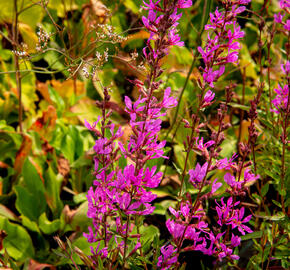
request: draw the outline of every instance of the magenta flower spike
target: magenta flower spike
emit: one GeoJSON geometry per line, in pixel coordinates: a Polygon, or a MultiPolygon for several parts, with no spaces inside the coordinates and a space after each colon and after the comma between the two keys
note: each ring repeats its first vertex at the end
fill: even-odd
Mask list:
{"type": "MultiPolygon", "coordinates": [[[[217,7],[214,13],[210,13],[210,23],[205,26],[205,30],[209,32],[205,44],[206,44],[204,48],[198,46],[198,50],[202,57],[205,67],[200,67],[203,74],[203,82],[211,88],[214,88],[214,84],[224,73],[226,64],[230,63],[234,64],[238,62],[238,56],[241,46],[238,41],[240,39],[244,37],[244,33],[236,21],[237,15],[243,12],[247,7],[243,6],[251,2],[247,0],[245,1],[228,1],[224,3],[225,7],[225,11],[220,12],[217,7]]],[[[208,92],[205,97],[208,98],[208,92]]]]}
{"type": "MultiPolygon", "coordinates": [[[[167,141],[159,141],[162,120],[160,118],[166,114],[166,110],[175,107],[177,103],[176,99],[172,96],[170,87],[165,88],[163,97],[160,101],[154,96],[154,92],[158,89],[161,82],[158,78],[162,74],[161,59],[168,53],[171,46],[183,46],[177,31],[178,21],[182,15],[177,9],[190,7],[192,2],[187,0],[171,1],[164,1],[161,6],[161,1],[148,0],[149,2],[144,1],[142,8],[148,11],[148,15],[142,17],[144,27],[150,32],[150,36],[143,51],[146,60],[150,68],[147,78],[144,83],[138,80],[133,81],[141,93],[135,102],[125,96],[125,110],[130,116],[129,124],[132,130],[132,134],[127,143],[116,142],[123,136],[122,128],[117,128],[108,118],[111,114],[106,112],[106,103],[110,98],[106,87],[104,91],[104,102],[99,102],[102,109],[102,116],[92,125],[85,121],[85,125],[89,130],[94,131],[98,138],[95,143],[94,149],[95,153],[95,176],[94,187],[91,187],[88,193],[88,217],[93,219],[93,227],[89,227],[89,233],[84,234],[88,241],[98,243],[97,249],[92,249],[92,258],[97,266],[99,257],[103,259],[110,258],[116,250],[123,256],[123,269],[127,258],[134,255],[141,248],[140,235],[131,235],[135,224],[135,220],[141,216],[150,215],[155,209],[151,202],[157,197],[150,189],[158,187],[163,174],[157,171],[156,165],[151,168],[146,166],[146,161],[158,158],[167,158],[164,154],[164,147],[167,141]],[[118,167],[117,162],[121,154],[132,162],[123,168],[118,167]],[[128,255],[129,239],[138,239],[134,243],[134,247],[128,255]],[[110,137],[105,136],[105,129],[110,131],[110,137]],[[95,127],[100,123],[100,131],[95,127]],[[115,244],[112,246],[111,238],[115,244]]],[[[161,265],[166,268],[178,259],[173,254],[176,250],[170,246],[161,249],[164,260],[161,265]]],[[[185,216],[189,210],[183,205],[182,212],[185,216]]],[[[109,266],[111,261],[107,261],[109,266]]]]}

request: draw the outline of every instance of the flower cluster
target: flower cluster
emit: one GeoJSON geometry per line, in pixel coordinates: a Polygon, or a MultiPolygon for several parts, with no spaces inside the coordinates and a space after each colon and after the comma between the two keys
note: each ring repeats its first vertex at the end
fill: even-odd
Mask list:
{"type": "Polygon", "coordinates": [[[225,10],[221,12],[217,8],[214,13],[210,13],[210,23],[204,26],[208,33],[205,48],[199,47],[198,48],[204,63],[204,67],[201,67],[203,74],[204,83],[207,83],[210,87],[214,88],[214,82],[218,80],[218,78],[222,76],[225,70],[225,65],[228,63],[237,63],[239,50],[241,46],[238,40],[244,36],[244,33],[236,21],[237,14],[244,12],[243,11],[247,8],[243,5],[247,5],[251,0],[242,0],[234,1],[232,0],[223,2],[225,10]]]}
{"type": "Polygon", "coordinates": [[[161,5],[160,0],[154,1],[155,0],[150,0],[149,3],[143,2],[144,4],[143,8],[148,11],[148,17],[143,16],[142,19],[144,25],[150,33],[150,37],[147,41],[147,46],[143,50],[145,57],[150,65],[156,70],[155,72],[159,75],[160,69],[156,69],[158,61],[166,55],[170,46],[175,45],[179,46],[183,46],[184,44],[180,39],[177,28],[178,22],[182,15],[182,13],[178,14],[178,9],[182,9],[190,7],[192,4],[192,0],[186,0],[164,1],[163,5],[161,5]]]}
{"type": "Polygon", "coordinates": [[[278,114],[282,112],[287,112],[288,109],[289,111],[289,83],[288,85],[290,78],[290,61],[287,61],[285,65],[281,64],[281,69],[284,74],[286,78],[287,82],[283,87],[279,84],[278,83],[278,87],[275,89],[273,90],[275,91],[277,95],[276,96],[272,101],[272,103],[274,106],[276,108],[271,110],[277,114],[278,114]]]}
{"type": "MultiPolygon", "coordinates": [[[[289,111],[289,93],[290,71],[290,61],[285,62],[287,63],[281,65],[281,69],[283,73],[286,78],[286,82],[284,86],[281,86],[281,84],[278,84],[278,87],[274,90],[277,94],[275,98],[271,101],[274,106],[276,108],[271,110],[277,114],[278,114],[282,112],[286,112],[289,111]]],[[[282,33],[288,38],[290,33],[290,21],[289,17],[290,7],[290,2],[286,0],[281,0],[279,3],[282,10],[282,12],[277,13],[279,14],[274,14],[274,18],[276,23],[281,24],[283,27],[282,33]]],[[[286,48],[286,52],[289,56],[289,48],[286,48]]]]}
{"type": "MultiPolygon", "coordinates": [[[[149,4],[144,2],[144,9],[149,10],[148,17],[142,18],[144,24],[151,34],[143,53],[151,69],[145,82],[135,80],[134,84],[138,87],[140,94],[138,98],[134,103],[127,95],[125,99],[126,111],[130,118],[129,124],[132,130],[132,134],[127,144],[115,142],[123,135],[123,131],[108,120],[112,112],[106,110],[110,97],[106,88],[104,90],[104,101],[96,103],[102,108],[102,117],[92,125],[86,122],[86,126],[89,130],[94,131],[97,137],[94,148],[95,154],[95,176],[94,187],[91,187],[88,193],[88,217],[93,219],[93,228],[89,227],[89,233],[85,235],[89,242],[99,242],[96,250],[92,250],[94,261],[98,265],[97,257],[105,258],[111,257],[115,254],[121,254],[123,258],[123,268],[127,258],[141,247],[140,234],[132,233],[135,225],[135,221],[138,217],[150,214],[155,210],[151,203],[156,197],[149,189],[156,188],[161,181],[162,173],[157,171],[156,165],[150,168],[145,165],[148,160],[164,157],[165,140],[160,142],[158,137],[162,122],[161,117],[165,115],[165,110],[176,106],[177,102],[175,98],[171,96],[171,88],[167,87],[164,91],[163,99],[158,101],[153,92],[159,88],[161,81],[156,79],[162,74],[160,61],[172,45],[181,45],[180,39],[177,33],[176,27],[181,14],[177,14],[178,8],[185,8],[191,6],[191,1],[165,1],[161,8],[159,2],[150,0],[149,4]],[[130,164],[120,167],[117,162],[122,154],[130,164]],[[135,248],[127,255],[129,240],[131,245],[135,243],[135,248]],[[100,123],[100,131],[95,127],[100,123]],[[151,41],[156,42],[152,48],[151,41]],[[110,135],[106,135],[106,129],[110,135]]],[[[162,249],[165,257],[170,248],[162,249]]]]}
{"type": "MultiPolygon", "coordinates": [[[[181,201],[178,205],[178,210],[168,208],[174,218],[168,219],[166,223],[167,228],[173,238],[167,252],[166,245],[159,259],[159,265],[165,269],[178,265],[179,252],[192,250],[200,251],[206,255],[216,256],[219,261],[225,259],[236,260],[240,257],[234,254],[234,248],[240,245],[241,240],[238,235],[253,232],[246,224],[251,220],[251,215],[244,217],[245,208],[240,208],[240,202],[234,200],[237,196],[241,198],[245,196],[248,186],[257,180],[259,176],[252,173],[249,167],[252,163],[244,161],[245,154],[250,154],[248,145],[243,146],[246,150],[242,152],[243,162],[235,162],[238,155],[234,154],[230,159],[224,158],[219,160],[220,146],[225,138],[224,132],[230,125],[224,121],[227,110],[227,104],[231,101],[234,84],[230,85],[226,88],[226,103],[221,104],[217,114],[219,125],[218,131],[212,130],[211,139],[207,141],[199,135],[201,127],[205,126],[197,115],[199,111],[213,103],[214,94],[210,89],[205,93],[207,87],[214,87],[214,83],[224,72],[226,63],[237,63],[240,46],[238,40],[245,35],[236,21],[236,16],[245,10],[245,5],[251,1],[223,1],[224,7],[223,13],[218,10],[210,14],[210,23],[205,26],[205,30],[211,30],[213,34],[209,34],[204,50],[200,46],[198,49],[202,56],[205,67],[202,68],[204,81],[201,85],[202,93],[199,97],[199,103],[197,107],[197,113],[192,115],[192,124],[184,119],[185,127],[192,129],[192,136],[187,138],[185,145],[187,154],[192,150],[203,156],[203,164],[197,163],[195,168],[188,170],[188,180],[197,191],[197,197],[193,203],[190,196],[180,197],[181,201]],[[226,204],[223,197],[220,204],[216,203],[216,226],[208,225],[205,218],[206,214],[202,207],[202,202],[212,197],[222,185],[222,180],[216,179],[212,181],[208,174],[216,170],[226,170],[224,177],[224,183],[229,186],[226,190],[229,197],[226,204]],[[184,247],[185,241],[190,244],[184,247]],[[161,263],[163,257],[165,263],[161,263]]],[[[186,166],[182,178],[182,186],[186,173],[186,166]]]]}
{"type": "Polygon", "coordinates": [[[290,31],[290,21],[287,17],[287,13],[288,15],[290,11],[290,2],[287,0],[281,0],[282,1],[279,1],[280,8],[284,11],[281,13],[280,11],[278,14],[274,14],[274,18],[275,22],[282,25],[285,31],[290,31]]]}

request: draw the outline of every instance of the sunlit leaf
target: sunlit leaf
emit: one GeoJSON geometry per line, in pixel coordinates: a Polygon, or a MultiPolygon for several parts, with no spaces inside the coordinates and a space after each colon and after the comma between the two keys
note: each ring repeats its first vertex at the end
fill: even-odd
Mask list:
{"type": "Polygon", "coordinates": [[[7,218],[0,216],[0,228],[4,230],[6,232],[7,236],[3,241],[4,246],[10,256],[19,262],[24,261],[28,258],[30,258],[34,256],[34,249],[31,238],[25,229],[19,225],[9,222],[7,218]]]}

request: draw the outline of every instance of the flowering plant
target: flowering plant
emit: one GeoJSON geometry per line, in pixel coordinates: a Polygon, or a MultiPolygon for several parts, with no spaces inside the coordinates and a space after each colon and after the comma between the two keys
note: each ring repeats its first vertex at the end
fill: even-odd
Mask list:
{"type": "Polygon", "coordinates": [[[262,1],[258,0],[138,0],[108,1],[72,0],[34,1],[22,0],[0,1],[0,87],[0,268],[14,269],[69,268],[72,264],[75,269],[190,269],[289,269],[289,137],[289,74],[290,70],[289,53],[289,0],[262,1]]]}
{"type": "MultiPolygon", "coordinates": [[[[216,258],[216,265],[239,260],[238,249],[246,235],[253,233],[250,223],[252,216],[243,203],[249,194],[249,187],[259,181],[260,177],[256,172],[256,163],[252,173],[252,163],[249,159],[250,154],[255,154],[254,148],[258,135],[257,129],[254,123],[257,116],[257,106],[260,101],[263,85],[259,86],[257,95],[251,102],[249,113],[250,122],[248,141],[238,143],[238,154],[233,152],[231,158],[220,158],[223,143],[226,137],[225,132],[231,125],[225,121],[237,85],[232,83],[225,87],[225,101],[219,104],[217,111],[217,130],[212,130],[207,137],[201,136],[201,129],[208,124],[201,120],[201,113],[215,103],[215,93],[216,83],[224,75],[228,65],[239,65],[239,52],[242,47],[241,40],[245,35],[237,21],[238,14],[244,13],[251,0],[220,1],[224,9],[217,8],[209,16],[209,23],[203,27],[207,36],[204,44],[197,48],[203,63],[199,68],[201,76],[197,78],[197,84],[200,90],[196,110],[191,116],[191,120],[183,119],[185,129],[191,130],[184,145],[186,154],[180,179],[180,186],[175,207],[167,208],[171,215],[165,223],[171,237],[160,249],[161,254],[157,257],[155,252],[155,268],[166,269],[178,269],[181,265],[180,255],[187,252],[199,252],[216,258]],[[212,207],[215,211],[214,218],[209,221],[208,214],[204,206],[207,202],[212,202],[219,193],[219,200],[215,199],[212,207]],[[202,161],[193,166],[188,163],[192,151],[198,152],[202,161]],[[195,196],[191,195],[188,184],[193,185],[190,189],[196,191],[195,196]],[[210,176],[222,174],[223,178],[214,178],[210,176]]],[[[147,166],[151,160],[168,159],[164,152],[166,141],[160,139],[162,117],[166,116],[166,110],[173,108],[177,105],[177,101],[171,94],[171,88],[164,85],[162,78],[164,72],[161,61],[169,53],[172,46],[184,46],[177,29],[182,13],[178,13],[180,9],[190,8],[193,2],[181,0],[167,1],[156,1],[150,0],[148,4],[145,0],[142,7],[148,15],[142,17],[142,22],[150,34],[142,53],[147,65],[147,74],[144,81],[137,79],[131,81],[140,92],[134,103],[130,97],[125,96],[125,110],[129,115],[129,126],[132,131],[127,143],[119,140],[123,135],[121,127],[116,127],[109,118],[112,112],[105,111],[110,98],[107,88],[104,88],[104,100],[97,105],[102,109],[102,117],[92,125],[86,122],[87,128],[93,131],[98,138],[95,144],[95,176],[94,187],[90,188],[87,196],[89,204],[88,217],[93,218],[93,227],[89,227],[89,233],[84,234],[90,242],[98,242],[97,248],[92,250],[92,257],[95,265],[100,266],[99,257],[110,268],[121,263],[123,270],[132,257],[137,258],[146,270],[148,266],[143,251],[142,234],[140,230],[145,216],[153,214],[155,208],[152,204],[157,197],[153,190],[158,187],[164,175],[156,166],[147,166]],[[161,100],[156,97],[155,92],[163,90],[163,96],[161,100]],[[119,162],[122,157],[127,160],[127,165],[121,167],[119,162]],[[95,128],[100,120],[100,130],[95,128]],[[106,130],[110,131],[108,136],[104,135],[106,130]]],[[[272,101],[275,113],[283,112],[288,118],[288,84],[282,88],[279,84],[275,91],[277,95],[272,101]]],[[[287,24],[283,22],[283,15],[275,15],[275,21],[283,26],[285,31],[289,31],[287,24]]],[[[289,60],[281,67],[289,81],[289,60]]],[[[283,2],[281,7],[287,9],[283,2]]]]}

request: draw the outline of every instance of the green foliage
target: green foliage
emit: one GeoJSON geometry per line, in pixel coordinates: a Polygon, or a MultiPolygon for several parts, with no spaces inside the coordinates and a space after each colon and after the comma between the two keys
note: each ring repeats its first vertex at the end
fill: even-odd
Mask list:
{"type": "MultiPolygon", "coordinates": [[[[101,109],[95,105],[95,100],[102,100],[103,86],[110,87],[112,119],[124,128],[125,139],[131,135],[127,133],[128,118],[124,110],[124,94],[136,99],[138,92],[126,78],[145,80],[146,73],[138,66],[142,61],[142,49],[149,34],[142,29],[141,15],[146,12],[140,9],[143,0],[105,1],[73,0],[57,0],[43,1],[17,0],[19,38],[11,43],[15,14],[14,1],[0,0],[0,204],[0,230],[8,235],[0,240],[0,268],[3,260],[11,269],[26,268],[33,260],[40,265],[67,267],[72,264],[71,259],[77,264],[90,268],[90,245],[83,236],[91,222],[87,217],[87,207],[86,192],[92,184],[94,134],[89,132],[84,126],[84,119],[91,123],[98,119],[101,109]],[[19,67],[21,78],[22,98],[20,104],[15,73],[15,55],[11,51],[15,43],[18,51],[23,49],[22,42],[27,45],[27,57],[19,57],[19,67]],[[96,37],[103,31],[96,25],[105,23],[116,27],[113,32],[129,38],[120,42],[115,42],[107,37],[100,39],[96,37]],[[50,34],[46,46],[37,51],[39,25],[50,34]],[[96,52],[104,53],[107,47],[111,56],[103,66],[96,57],[96,52]],[[82,68],[94,74],[93,80],[85,78],[82,68]],[[19,108],[21,106],[23,130],[19,127],[19,108]],[[135,51],[139,53],[137,60],[132,60],[130,54],[135,51]],[[61,238],[57,249],[54,235],[61,238]]],[[[238,143],[248,141],[248,134],[250,101],[256,96],[259,81],[264,81],[264,89],[258,109],[258,118],[255,125],[259,133],[255,147],[255,157],[251,154],[250,160],[255,160],[256,172],[261,178],[250,187],[250,197],[244,201],[254,215],[251,226],[254,232],[242,237],[243,245],[239,255],[246,254],[241,265],[229,266],[224,260],[220,265],[220,269],[231,267],[243,269],[289,268],[289,219],[286,212],[289,208],[290,154],[288,145],[285,154],[285,180],[282,185],[281,173],[283,146],[281,141],[282,127],[282,116],[271,113],[269,98],[281,77],[280,65],[287,57],[281,47],[285,47],[286,40],[279,32],[275,37],[268,52],[267,44],[275,13],[278,7],[276,1],[270,3],[265,1],[266,7],[261,14],[265,19],[265,25],[261,33],[259,29],[260,12],[264,1],[253,0],[251,6],[254,13],[242,14],[240,20],[244,26],[245,36],[240,53],[240,63],[227,68],[221,82],[217,83],[215,91],[218,103],[225,102],[224,88],[232,81],[237,84],[227,120],[232,125],[226,132],[226,139],[221,146],[221,157],[231,157],[233,153],[238,152],[238,143]],[[261,35],[263,45],[261,50],[261,67],[259,61],[259,47],[257,41],[261,35]],[[269,81],[267,68],[270,64],[269,81]]],[[[199,91],[198,80],[202,76],[198,68],[202,64],[197,49],[206,37],[203,30],[211,12],[215,10],[218,1],[200,0],[182,16],[179,27],[185,47],[174,47],[162,65],[169,72],[162,76],[162,88],[170,86],[175,97],[180,97],[178,110],[174,109],[164,116],[164,127],[161,132],[162,138],[168,141],[165,154],[171,158],[165,161],[161,158],[148,162],[149,167],[155,166],[165,175],[159,188],[153,191],[157,196],[155,213],[147,219],[140,228],[143,258],[139,260],[133,255],[128,262],[130,269],[144,269],[144,264],[155,265],[160,254],[159,248],[167,231],[163,220],[169,217],[167,209],[175,206],[186,155],[183,144],[189,134],[181,121],[196,111],[199,91]]],[[[215,103],[209,109],[202,111],[201,116],[207,124],[200,133],[208,140],[210,131],[218,129],[215,103]]],[[[197,162],[201,162],[200,152],[192,151],[188,159],[187,168],[194,168],[197,162]]],[[[198,193],[189,185],[187,175],[183,189],[191,192],[193,198],[198,193]]],[[[212,181],[217,178],[223,185],[220,190],[226,190],[222,173],[210,176],[212,181]]],[[[117,165],[123,169],[131,161],[121,156],[117,165]]],[[[210,212],[213,201],[204,207],[210,212]]],[[[104,269],[103,262],[99,260],[98,269],[104,269]]],[[[128,249],[133,250],[136,238],[128,249]]],[[[222,192],[214,195],[218,199],[222,196],[222,192]]],[[[206,270],[206,263],[202,261],[202,267],[206,270]]],[[[113,239],[110,244],[115,245],[113,239]]]]}
{"type": "Polygon", "coordinates": [[[28,233],[22,226],[11,223],[8,219],[1,216],[0,217],[0,225],[1,229],[5,231],[7,233],[7,237],[3,240],[3,244],[9,256],[17,261],[22,262],[24,262],[28,258],[32,258],[34,255],[34,249],[32,241],[30,236],[28,233]]]}

